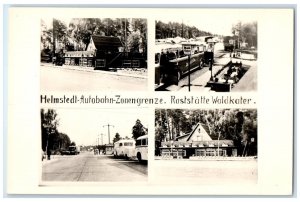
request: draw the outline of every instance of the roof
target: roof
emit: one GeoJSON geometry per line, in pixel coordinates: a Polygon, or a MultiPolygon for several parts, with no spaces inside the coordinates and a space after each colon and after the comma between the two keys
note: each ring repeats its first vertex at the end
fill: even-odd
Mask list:
{"type": "Polygon", "coordinates": [[[110,36],[106,36],[92,35],[91,37],[93,41],[95,46],[98,50],[101,49],[106,48],[110,48],[114,47],[114,48],[118,47],[122,47],[122,44],[119,38],[117,37],[110,36]]]}
{"type": "Polygon", "coordinates": [[[170,141],[166,142],[162,142],[161,145],[163,147],[199,147],[234,147],[234,144],[232,140],[212,140],[208,141],[203,141],[185,142],[174,141],[172,142],[170,141]]]}
{"type": "Polygon", "coordinates": [[[198,127],[200,125],[201,125],[209,136],[210,136],[209,128],[205,125],[200,123],[198,123],[191,133],[190,132],[188,139],[187,140],[188,142],[198,127]]]}
{"type": "Polygon", "coordinates": [[[64,56],[65,57],[93,57],[94,55],[94,51],[67,51],[64,56]]]}
{"type": "Polygon", "coordinates": [[[147,140],[148,136],[149,135],[144,135],[139,137],[138,136],[137,140],[141,139],[145,139],[146,138],[147,140]]]}
{"type": "Polygon", "coordinates": [[[176,138],[177,141],[180,137],[181,138],[191,135],[189,134],[185,134],[177,137],[176,138]]]}

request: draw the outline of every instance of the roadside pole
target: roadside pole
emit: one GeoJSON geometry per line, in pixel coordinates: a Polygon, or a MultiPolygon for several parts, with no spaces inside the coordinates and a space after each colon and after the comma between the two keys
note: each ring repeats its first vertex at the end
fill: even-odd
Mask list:
{"type": "Polygon", "coordinates": [[[209,63],[211,74],[210,80],[213,81],[213,73],[212,64],[212,60],[211,58],[209,63]]]}
{"type": "Polygon", "coordinates": [[[191,83],[190,80],[190,53],[188,56],[188,91],[190,92],[191,83]]]}

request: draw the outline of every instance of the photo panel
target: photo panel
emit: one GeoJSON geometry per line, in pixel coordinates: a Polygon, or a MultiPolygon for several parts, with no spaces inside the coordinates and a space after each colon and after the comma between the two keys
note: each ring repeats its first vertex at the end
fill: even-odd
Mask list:
{"type": "Polygon", "coordinates": [[[54,14],[52,18],[41,18],[41,39],[40,44],[41,48],[40,67],[40,73],[41,91],[65,91],[63,92],[73,91],[143,91],[147,90],[148,80],[147,47],[148,46],[147,31],[147,19],[143,18],[107,18],[99,17],[95,18],[65,17],[56,17],[54,14]]]}
{"type": "Polygon", "coordinates": [[[66,182],[71,183],[94,182],[109,182],[120,183],[147,182],[148,176],[148,119],[144,110],[112,109],[54,108],[41,108],[41,156],[42,168],[41,183],[53,182],[60,183],[66,182]]]}
{"type": "Polygon", "coordinates": [[[257,132],[257,110],[237,108],[231,109],[164,109],[155,109],[155,152],[153,153],[155,160],[156,177],[164,183],[177,183],[179,175],[180,177],[180,183],[209,185],[232,184],[236,183],[243,184],[256,184],[258,179],[258,140],[259,136],[257,132]]]}
{"type": "Polygon", "coordinates": [[[155,20],[155,91],[161,91],[198,92],[252,92],[257,90],[257,74],[258,36],[257,31],[258,27],[258,23],[255,17],[249,17],[241,12],[238,16],[230,11],[224,10],[221,14],[216,13],[213,18],[210,13],[200,12],[196,14],[188,16],[174,16],[166,18],[159,18],[155,20]],[[226,20],[222,17],[226,14],[226,20]]]}

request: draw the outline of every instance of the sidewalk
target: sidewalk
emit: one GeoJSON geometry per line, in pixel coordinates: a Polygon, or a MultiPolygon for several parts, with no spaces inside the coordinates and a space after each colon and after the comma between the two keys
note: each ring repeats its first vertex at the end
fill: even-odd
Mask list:
{"type": "MultiPolygon", "coordinates": [[[[236,58],[232,58],[232,62],[241,62],[246,65],[249,65],[250,67],[248,70],[240,80],[232,89],[231,91],[233,92],[250,91],[255,91],[257,88],[257,65],[256,61],[247,59],[245,60],[236,58]]],[[[206,92],[211,91],[210,87],[205,87],[211,76],[211,71],[207,71],[199,77],[191,81],[191,86],[190,90],[193,91],[204,91],[206,92]]],[[[227,55],[223,57],[218,60],[213,67],[213,75],[219,70],[226,64],[230,61],[230,59],[229,54],[225,54],[227,55]]],[[[188,86],[183,86],[183,87],[179,89],[179,91],[184,92],[188,92],[188,86]]]]}
{"type": "Polygon", "coordinates": [[[247,92],[252,91],[256,91],[257,89],[257,64],[255,63],[253,64],[251,64],[251,66],[249,69],[240,80],[237,84],[236,83],[234,87],[232,90],[232,92],[236,92],[247,91],[247,92]]]}
{"type": "Polygon", "coordinates": [[[133,74],[129,74],[121,72],[115,71],[110,71],[98,70],[94,70],[94,67],[76,66],[66,65],[60,66],[56,66],[51,63],[41,63],[40,62],[41,66],[57,68],[69,70],[83,71],[86,72],[100,73],[113,75],[120,76],[133,77],[137,78],[146,79],[148,78],[148,76],[133,74]]]}
{"type": "MultiPolygon", "coordinates": [[[[210,79],[211,78],[211,71],[207,71],[199,77],[191,81],[191,86],[190,90],[193,91],[204,91],[206,92],[211,91],[210,88],[211,87],[205,87],[210,79]]],[[[218,71],[225,65],[230,61],[230,59],[229,54],[225,54],[223,57],[218,59],[215,63],[212,68],[213,73],[212,74],[213,75],[218,71]]],[[[188,92],[188,86],[184,86],[178,91],[184,92],[188,92]]],[[[206,68],[208,68],[207,66],[206,68]]]]}
{"type": "Polygon", "coordinates": [[[47,159],[47,157],[46,155],[46,160],[45,158],[42,162],[42,165],[47,165],[48,164],[59,160],[61,156],[59,155],[51,155],[50,160],[47,159]]]}

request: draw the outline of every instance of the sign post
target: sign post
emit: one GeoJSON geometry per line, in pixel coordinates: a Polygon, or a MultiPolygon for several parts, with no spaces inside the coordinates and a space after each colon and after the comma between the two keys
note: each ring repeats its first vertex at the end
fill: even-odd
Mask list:
{"type": "Polygon", "coordinates": [[[190,80],[190,53],[188,56],[188,91],[190,92],[191,83],[190,80]]]}
{"type": "Polygon", "coordinates": [[[185,45],[183,46],[184,52],[184,54],[188,55],[188,90],[190,93],[190,86],[191,88],[190,79],[190,60],[192,49],[192,45],[190,44],[185,45]]]}

